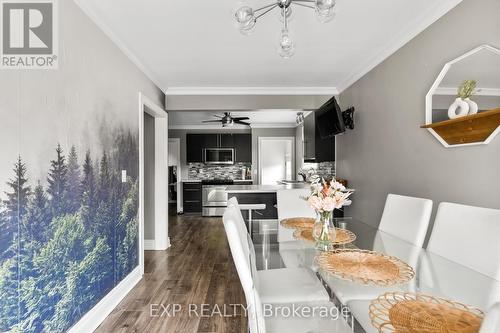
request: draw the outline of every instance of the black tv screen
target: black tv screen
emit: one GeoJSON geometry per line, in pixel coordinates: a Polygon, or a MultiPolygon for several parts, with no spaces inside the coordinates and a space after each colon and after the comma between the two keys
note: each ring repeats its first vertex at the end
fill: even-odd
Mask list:
{"type": "Polygon", "coordinates": [[[336,100],[334,96],[328,102],[324,104],[321,108],[316,111],[316,125],[320,135],[321,139],[326,139],[345,132],[346,131],[341,109],[336,100]]]}

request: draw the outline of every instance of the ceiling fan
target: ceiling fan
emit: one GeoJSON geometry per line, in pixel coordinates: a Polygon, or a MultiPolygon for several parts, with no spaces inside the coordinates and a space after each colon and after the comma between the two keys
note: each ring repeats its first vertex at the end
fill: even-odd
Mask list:
{"type": "Polygon", "coordinates": [[[235,125],[236,124],[244,125],[246,126],[250,126],[250,123],[243,121],[251,119],[248,117],[232,117],[230,112],[225,112],[223,116],[219,115],[214,115],[214,117],[220,118],[216,120],[207,120],[202,122],[205,123],[211,123],[218,122],[222,123],[223,128],[224,127],[230,127],[235,125]]]}

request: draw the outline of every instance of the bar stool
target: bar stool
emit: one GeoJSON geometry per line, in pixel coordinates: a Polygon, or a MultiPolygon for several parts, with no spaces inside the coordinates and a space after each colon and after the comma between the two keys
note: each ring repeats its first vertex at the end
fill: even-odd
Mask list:
{"type": "Polygon", "coordinates": [[[248,211],[248,230],[251,238],[253,239],[252,227],[253,217],[253,211],[261,210],[265,210],[267,206],[265,205],[267,204],[239,204],[239,208],[243,211],[243,210],[248,211]]]}

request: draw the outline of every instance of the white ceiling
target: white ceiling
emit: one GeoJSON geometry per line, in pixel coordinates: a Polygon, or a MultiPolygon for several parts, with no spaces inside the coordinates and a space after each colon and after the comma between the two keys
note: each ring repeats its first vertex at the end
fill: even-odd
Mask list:
{"type": "MultiPolygon", "coordinates": [[[[267,127],[294,127],[296,124],[296,116],[298,111],[294,110],[253,110],[251,111],[241,111],[231,112],[232,117],[249,117],[252,128],[267,127]]],[[[216,120],[215,115],[222,115],[222,112],[206,111],[179,111],[175,112],[169,111],[169,128],[173,129],[190,128],[203,129],[218,128],[222,128],[222,124],[212,123],[201,123],[205,120],[216,120]]],[[[245,126],[237,126],[234,128],[249,128],[245,126]]]]}
{"type": "MultiPolygon", "coordinates": [[[[181,87],[335,87],[341,91],[367,72],[456,5],[462,0],[337,0],[337,17],[326,25],[316,21],[313,10],[296,6],[290,26],[296,43],[296,55],[291,59],[282,59],[277,54],[277,43],[280,26],[277,12],[269,13],[258,22],[255,32],[249,36],[242,36],[233,25],[232,13],[239,3],[233,0],[208,1],[204,0],[75,0],[89,15],[162,90],[181,87]]],[[[274,0],[249,0],[246,2],[254,7],[272,2],[274,0]]]]}

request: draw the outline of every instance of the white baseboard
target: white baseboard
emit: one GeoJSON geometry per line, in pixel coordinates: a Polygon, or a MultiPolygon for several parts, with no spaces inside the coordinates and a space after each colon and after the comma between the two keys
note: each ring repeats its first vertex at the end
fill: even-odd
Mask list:
{"type": "Polygon", "coordinates": [[[133,271],[114,288],[73,326],[67,333],[93,333],[97,328],[116,307],[138,282],[142,279],[142,275],[140,271],[140,267],[136,267],[133,271]]]}
{"type": "Polygon", "coordinates": [[[144,250],[156,250],[155,240],[149,240],[145,239],[144,242],[144,250]]]}
{"type": "Polygon", "coordinates": [[[158,248],[157,249],[155,240],[144,240],[144,250],[155,251],[162,251],[168,249],[171,245],[170,241],[170,237],[167,237],[167,243],[165,248],[158,248]]]}

